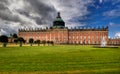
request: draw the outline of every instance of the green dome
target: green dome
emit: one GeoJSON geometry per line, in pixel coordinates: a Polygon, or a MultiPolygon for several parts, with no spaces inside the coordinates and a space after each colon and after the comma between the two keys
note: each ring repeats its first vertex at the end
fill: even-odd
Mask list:
{"type": "Polygon", "coordinates": [[[57,18],[53,21],[64,22],[61,18],[57,18]]]}
{"type": "Polygon", "coordinates": [[[62,28],[66,27],[65,26],[65,23],[61,17],[59,12],[58,11],[58,16],[56,18],[53,23],[53,27],[62,28]]]}

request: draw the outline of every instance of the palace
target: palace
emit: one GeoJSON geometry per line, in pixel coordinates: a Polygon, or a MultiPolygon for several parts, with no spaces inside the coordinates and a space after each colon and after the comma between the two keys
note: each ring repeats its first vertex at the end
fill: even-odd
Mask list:
{"type": "Polygon", "coordinates": [[[108,26],[104,27],[100,28],[102,27],[95,28],[91,27],[83,27],[75,28],[67,29],[69,28],[65,27],[65,23],[61,17],[59,12],[56,18],[53,22],[53,27],[44,29],[40,29],[40,28],[33,30],[34,29],[30,30],[32,29],[27,30],[23,29],[19,29],[19,34],[18,32],[19,37],[23,37],[27,42],[28,43],[30,38],[33,38],[35,42],[35,40],[37,40],[44,41],[42,40],[48,41],[52,41],[56,44],[82,44],[86,45],[95,44],[101,44],[101,42],[103,38],[104,37],[107,43],[109,39],[108,38],[108,26]]]}

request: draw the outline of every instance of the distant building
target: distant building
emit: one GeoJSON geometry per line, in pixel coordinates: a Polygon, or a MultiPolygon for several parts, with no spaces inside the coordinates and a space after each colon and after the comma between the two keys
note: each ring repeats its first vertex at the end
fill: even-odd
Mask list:
{"type": "Polygon", "coordinates": [[[109,40],[108,44],[111,45],[120,45],[120,38],[109,38],[109,40]]]}
{"type": "Polygon", "coordinates": [[[39,40],[44,41],[42,40],[50,41],[54,41],[54,43],[59,44],[82,44],[86,45],[93,44],[101,44],[101,42],[103,38],[104,37],[107,42],[109,41],[108,36],[108,27],[109,26],[100,28],[84,27],[80,27],[79,29],[77,28],[71,29],[73,28],[69,29],[66,26],[65,28],[65,23],[61,17],[59,12],[58,15],[55,20],[54,22],[53,20],[53,27],[44,29],[39,29],[39,28],[34,30],[28,29],[30,30],[20,29],[19,30],[19,37],[22,37],[28,42],[30,38],[33,38],[35,40],[39,40]]]}
{"type": "Polygon", "coordinates": [[[14,38],[10,37],[9,36],[8,41],[9,43],[13,43],[14,42],[14,38]]]}

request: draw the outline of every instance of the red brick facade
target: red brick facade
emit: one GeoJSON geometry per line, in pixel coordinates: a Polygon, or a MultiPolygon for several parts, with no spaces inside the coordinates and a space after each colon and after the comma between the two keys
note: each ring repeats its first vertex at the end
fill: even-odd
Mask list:
{"type": "Polygon", "coordinates": [[[115,38],[111,39],[110,37],[108,44],[111,45],[120,45],[120,38],[115,38]]]}
{"type": "Polygon", "coordinates": [[[22,37],[28,42],[30,38],[33,38],[35,40],[39,40],[44,41],[42,40],[50,41],[54,41],[54,43],[59,44],[68,44],[66,43],[73,44],[101,44],[102,39],[104,36],[106,40],[108,43],[109,38],[108,40],[108,27],[104,28],[98,29],[93,28],[95,29],[90,28],[88,29],[81,28],[83,29],[68,29],[66,28],[62,29],[56,28],[52,29],[40,30],[31,30],[33,31],[29,30],[19,30],[19,37],[22,37]]]}

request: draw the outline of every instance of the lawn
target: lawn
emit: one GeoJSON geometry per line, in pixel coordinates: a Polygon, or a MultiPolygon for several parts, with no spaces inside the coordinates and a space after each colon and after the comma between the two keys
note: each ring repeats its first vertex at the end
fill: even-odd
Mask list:
{"type": "Polygon", "coordinates": [[[10,46],[5,48],[1,47],[0,48],[0,74],[4,73],[5,74],[18,74],[16,73],[23,74],[31,74],[52,73],[74,73],[91,74],[95,73],[100,74],[120,74],[120,48],[94,48],[91,46],[90,46],[70,45],[62,45],[60,46],[34,46],[32,47],[28,46],[20,47],[10,46]]]}

